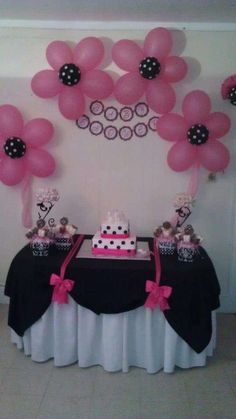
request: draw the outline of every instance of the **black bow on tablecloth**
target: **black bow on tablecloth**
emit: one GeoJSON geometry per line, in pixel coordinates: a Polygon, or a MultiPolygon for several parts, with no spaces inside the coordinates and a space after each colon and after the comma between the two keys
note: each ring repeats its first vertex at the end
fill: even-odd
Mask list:
{"type": "MultiPolygon", "coordinates": [[[[178,262],[177,255],[169,256],[161,256],[161,280],[160,285],[168,285],[172,287],[172,293],[169,299],[170,310],[164,312],[166,319],[179,336],[185,340],[196,352],[200,353],[210,341],[212,332],[211,311],[219,307],[220,288],[213,264],[204,249],[200,247],[200,252],[193,263],[178,262]]],[[[67,268],[65,278],[73,279],[75,283],[70,295],[80,305],[93,311],[97,314],[103,313],[112,314],[128,311],[143,305],[148,295],[145,290],[146,280],[155,280],[155,266],[153,257],[149,260],[131,260],[104,258],[91,259],[74,257],[67,268]]],[[[51,249],[49,257],[34,257],[28,244],[15,256],[10,266],[6,281],[5,294],[10,297],[8,324],[20,336],[42,316],[51,303],[53,288],[49,283],[51,273],[59,273],[61,264],[66,256],[66,252],[51,249]]],[[[139,238],[140,241],[148,241],[150,249],[152,250],[153,242],[152,238],[139,238]]]]}

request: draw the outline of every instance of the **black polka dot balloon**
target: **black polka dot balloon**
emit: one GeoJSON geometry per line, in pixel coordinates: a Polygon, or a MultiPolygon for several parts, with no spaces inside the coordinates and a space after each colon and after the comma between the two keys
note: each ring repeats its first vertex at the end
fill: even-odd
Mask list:
{"type": "Polygon", "coordinates": [[[206,143],[206,140],[207,142],[209,136],[209,132],[207,128],[204,125],[200,124],[195,124],[188,130],[187,134],[188,140],[191,144],[196,145],[200,145],[206,143]]]}
{"type": "Polygon", "coordinates": [[[147,57],[139,63],[139,71],[142,77],[151,80],[157,77],[157,76],[160,72],[160,68],[161,68],[159,61],[154,57],[147,57]]]}
{"type": "Polygon", "coordinates": [[[230,90],[228,96],[229,99],[231,103],[232,104],[236,106],[236,86],[233,86],[230,90]]]}
{"type": "Polygon", "coordinates": [[[24,141],[20,138],[16,137],[11,137],[7,139],[3,147],[6,155],[13,159],[18,158],[20,158],[24,156],[26,152],[26,145],[24,141]]]}
{"type": "Polygon", "coordinates": [[[74,64],[70,63],[71,64],[65,64],[60,68],[59,73],[59,78],[62,83],[68,86],[73,86],[79,83],[81,76],[81,72],[79,68],[79,67],[74,64]]]}

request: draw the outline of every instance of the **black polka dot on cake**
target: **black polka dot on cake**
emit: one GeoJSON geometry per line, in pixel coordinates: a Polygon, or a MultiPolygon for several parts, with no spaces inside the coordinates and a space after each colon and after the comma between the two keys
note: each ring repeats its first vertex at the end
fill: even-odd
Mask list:
{"type": "Polygon", "coordinates": [[[120,226],[118,226],[118,230],[121,230],[123,228],[120,226]]]}
{"type": "Polygon", "coordinates": [[[110,244],[113,245],[114,243],[114,241],[110,241],[110,244]]]}
{"type": "Polygon", "coordinates": [[[106,245],[105,244],[104,249],[107,249],[109,247],[106,245]]]}
{"type": "Polygon", "coordinates": [[[134,241],[131,241],[132,246],[134,243],[134,241]]]}
{"type": "Polygon", "coordinates": [[[120,248],[120,246],[117,246],[118,251],[120,248]]]}
{"type": "Polygon", "coordinates": [[[108,231],[109,230],[112,228],[109,226],[106,227],[108,231]]]}
{"type": "Polygon", "coordinates": [[[127,230],[124,230],[124,234],[127,234],[127,230]]]}
{"type": "Polygon", "coordinates": [[[97,248],[97,244],[94,244],[94,248],[97,248]]]}
{"type": "Polygon", "coordinates": [[[107,234],[107,231],[105,230],[103,230],[103,234],[107,234]]]}
{"type": "Polygon", "coordinates": [[[98,240],[98,243],[101,244],[102,242],[102,240],[98,240]]]}
{"type": "Polygon", "coordinates": [[[115,235],[116,233],[116,231],[114,231],[111,233],[115,235]]]}
{"type": "Polygon", "coordinates": [[[121,244],[124,245],[125,245],[125,241],[122,241],[121,244]]]}

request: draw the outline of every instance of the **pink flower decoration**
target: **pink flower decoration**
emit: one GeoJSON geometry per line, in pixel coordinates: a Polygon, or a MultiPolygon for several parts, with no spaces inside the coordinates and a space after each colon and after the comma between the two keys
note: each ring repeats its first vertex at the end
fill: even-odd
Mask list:
{"type": "Polygon", "coordinates": [[[208,170],[213,172],[222,171],[226,168],[230,160],[229,151],[218,139],[224,136],[230,130],[230,120],[226,114],[219,112],[211,112],[211,104],[209,96],[204,92],[200,90],[196,90],[191,92],[185,96],[182,106],[183,116],[173,113],[162,116],[157,122],[157,133],[164,139],[170,141],[174,141],[175,143],[168,152],[167,160],[171,169],[178,172],[184,171],[193,166],[202,166],[208,170]]]}
{"type": "Polygon", "coordinates": [[[59,109],[64,117],[72,120],[76,120],[84,113],[85,107],[85,96],[94,99],[103,99],[109,96],[113,90],[113,82],[111,77],[105,72],[96,68],[102,60],[104,55],[104,48],[102,43],[98,38],[92,37],[83,38],[72,50],[64,41],[54,41],[48,45],[46,52],[47,59],[52,68],[38,72],[32,79],[31,86],[34,93],[40,97],[45,98],[50,98],[58,95],[58,103],[59,109]]]}
{"type": "Polygon", "coordinates": [[[53,125],[46,119],[41,118],[33,119],[24,125],[23,119],[21,114],[17,108],[11,105],[2,105],[0,108],[0,180],[5,184],[9,186],[15,185],[21,182],[26,175],[31,174],[40,177],[46,177],[52,174],[55,168],[55,162],[53,158],[48,152],[40,147],[49,142],[53,134],[53,125]]]}
{"type": "Polygon", "coordinates": [[[127,105],[133,104],[139,100],[141,96],[145,93],[147,102],[151,109],[160,114],[163,114],[171,111],[175,104],[176,99],[174,90],[170,84],[179,81],[186,75],[187,70],[187,66],[183,58],[174,56],[169,56],[172,46],[172,39],[171,34],[166,28],[156,28],[148,33],[144,41],[143,49],[133,41],[125,39],[115,43],[112,50],[112,56],[115,63],[123,70],[127,72],[119,78],[115,85],[114,94],[117,100],[121,103],[127,105]]]}
{"type": "Polygon", "coordinates": [[[223,99],[227,99],[230,100],[231,104],[236,105],[236,74],[234,74],[225,79],[221,87],[221,94],[223,99]]]}

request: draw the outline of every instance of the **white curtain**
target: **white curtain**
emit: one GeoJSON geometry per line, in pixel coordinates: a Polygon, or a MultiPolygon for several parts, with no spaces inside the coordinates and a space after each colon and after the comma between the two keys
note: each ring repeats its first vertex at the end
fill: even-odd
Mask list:
{"type": "Polygon", "coordinates": [[[207,356],[212,356],[216,340],[216,328],[215,313],[213,313],[213,333],[210,343],[204,351],[198,354],[184,341],[180,338],[167,322],[162,312],[157,308],[153,310],[141,307],[134,310],[118,314],[105,314],[97,315],[93,312],[77,304],[70,296],[68,304],[61,305],[52,304],[40,319],[20,337],[12,330],[11,335],[12,342],[14,343],[36,362],[43,362],[53,358],[55,366],[63,366],[78,362],[79,367],[87,367],[100,364],[105,370],[110,372],[119,371],[128,372],[130,366],[145,368],[148,373],[155,373],[162,369],[168,373],[173,372],[175,367],[188,368],[206,365],[207,356]]]}

